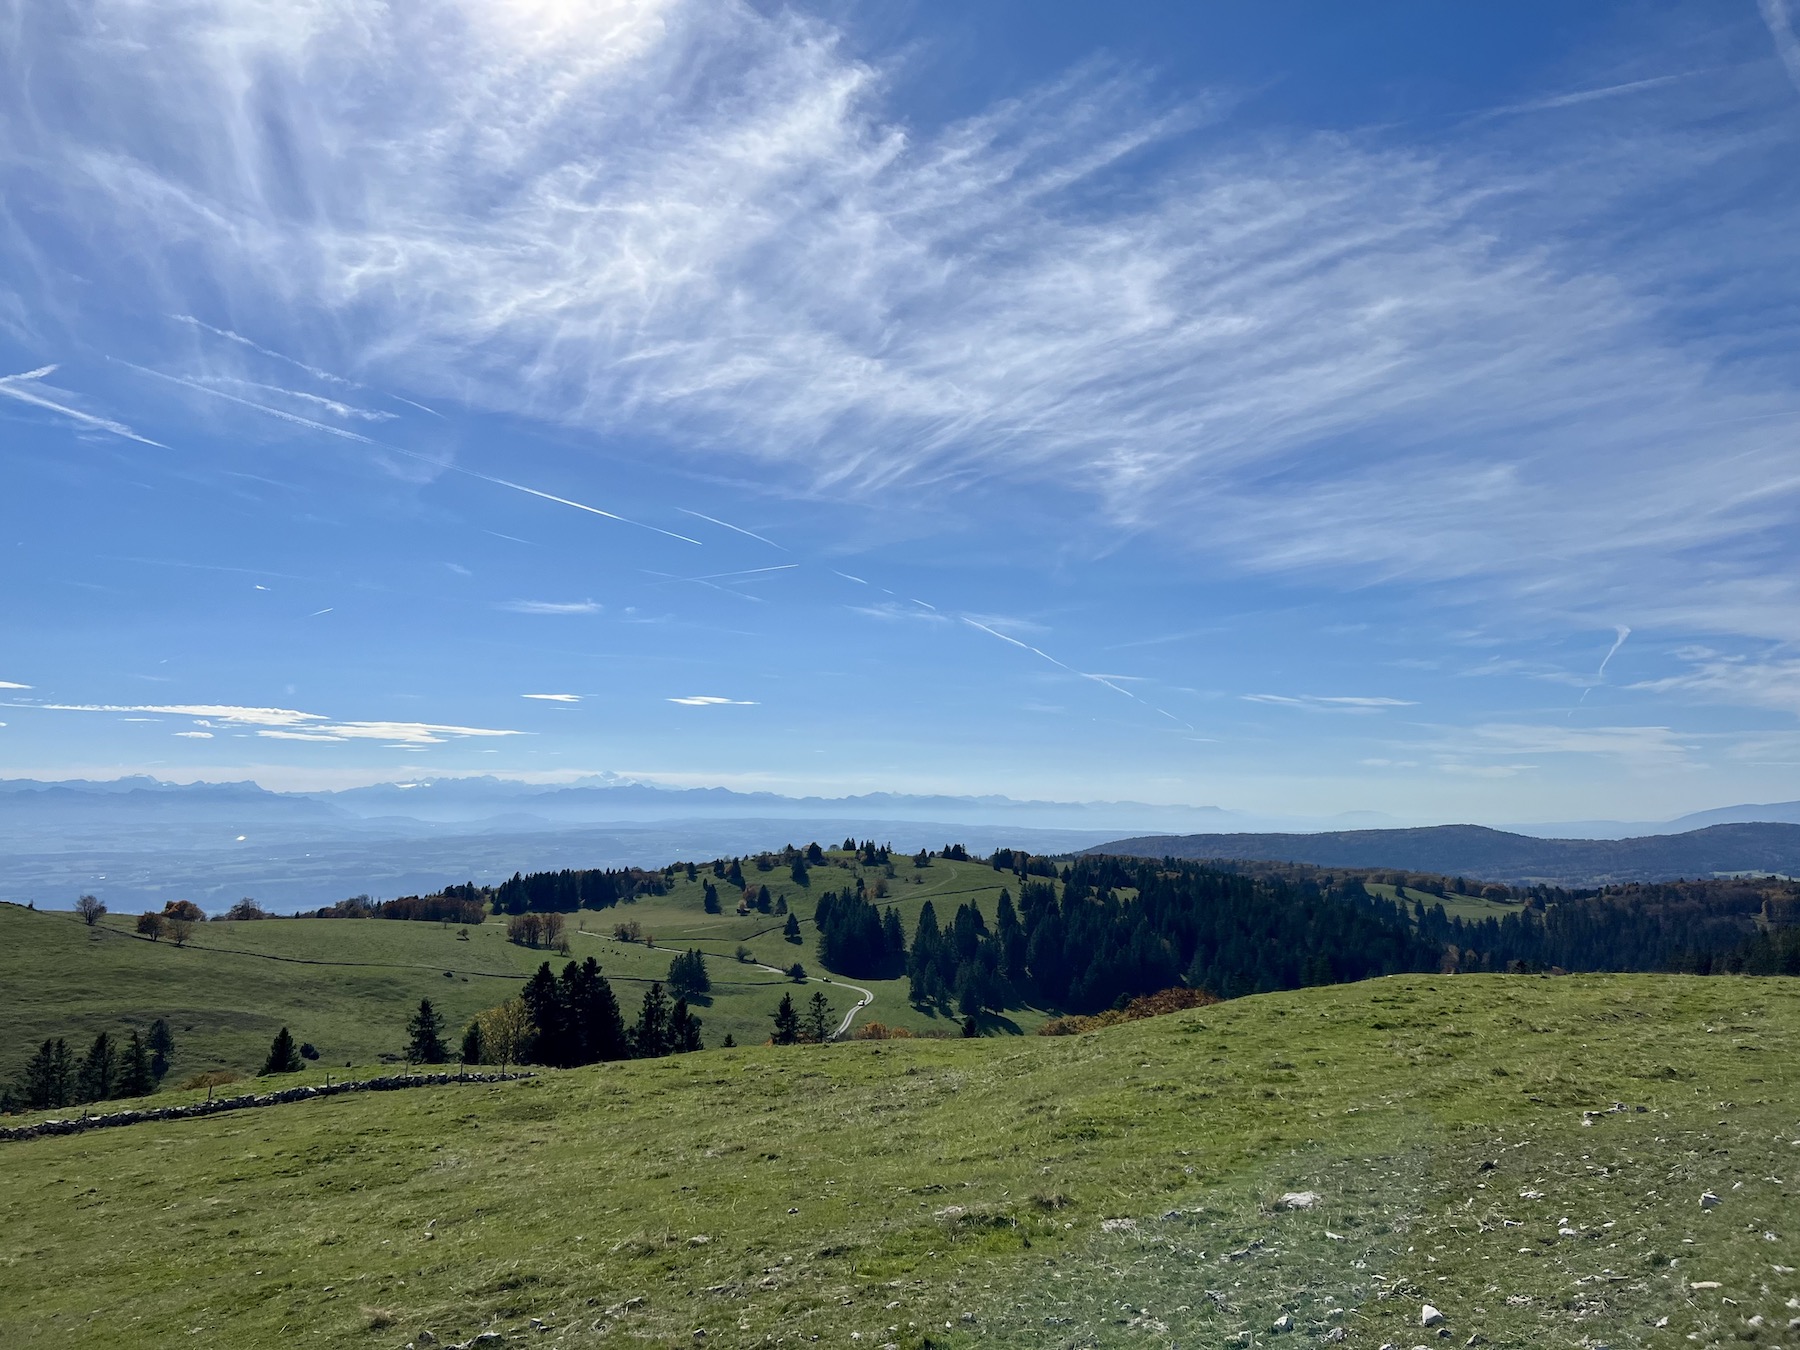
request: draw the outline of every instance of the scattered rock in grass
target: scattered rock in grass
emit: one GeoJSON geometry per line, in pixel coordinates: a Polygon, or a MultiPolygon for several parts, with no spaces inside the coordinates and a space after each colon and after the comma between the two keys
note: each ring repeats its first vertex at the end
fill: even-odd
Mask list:
{"type": "Polygon", "coordinates": [[[1309,1210],[1314,1208],[1320,1203],[1321,1197],[1315,1192],[1309,1190],[1284,1193],[1277,1202],[1277,1208],[1295,1210],[1309,1210]]]}
{"type": "Polygon", "coordinates": [[[1689,1289],[1703,1291],[1720,1289],[1721,1283],[1717,1281],[1698,1281],[1690,1284],[1689,1289]]]}
{"type": "Polygon", "coordinates": [[[1332,1328],[1320,1338],[1323,1343],[1339,1343],[1347,1339],[1347,1332],[1342,1326],[1332,1328]]]}
{"type": "Polygon", "coordinates": [[[1434,1306],[1427,1303],[1422,1306],[1420,1317],[1420,1326],[1429,1327],[1435,1326],[1445,1321],[1444,1314],[1434,1306]]]}
{"type": "Polygon", "coordinates": [[[1274,1322],[1271,1327],[1271,1331],[1278,1334],[1290,1332],[1293,1328],[1294,1322],[1291,1314],[1283,1312],[1274,1322]]]}
{"type": "Polygon", "coordinates": [[[1137,1221],[1131,1218],[1110,1218],[1102,1221],[1100,1226],[1102,1230],[1109,1233],[1130,1232],[1136,1231],[1138,1226],[1137,1221]]]}
{"type": "Polygon", "coordinates": [[[1699,1201],[1700,1207],[1704,1210],[1709,1210],[1718,1206],[1721,1202],[1719,1196],[1709,1190],[1703,1193],[1699,1201]]]}
{"type": "Polygon", "coordinates": [[[687,1243],[691,1247],[697,1247],[707,1245],[712,1241],[711,1235],[701,1234],[691,1236],[687,1243]]]}

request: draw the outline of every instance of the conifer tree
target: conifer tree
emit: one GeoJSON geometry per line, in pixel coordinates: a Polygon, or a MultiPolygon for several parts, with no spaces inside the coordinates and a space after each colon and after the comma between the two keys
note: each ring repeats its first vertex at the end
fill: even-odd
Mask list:
{"type": "Polygon", "coordinates": [[[710,914],[717,914],[722,912],[717,887],[709,880],[703,883],[703,911],[710,914]]]}
{"type": "Polygon", "coordinates": [[[795,858],[790,870],[792,880],[797,884],[803,886],[810,886],[807,866],[804,856],[795,858]]]}
{"type": "Polygon", "coordinates": [[[564,999],[575,1047],[572,1063],[589,1063],[630,1058],[630,1051],[618,1001],[610,984],[601,973],[598,961],[590,955],[578,969],[572,961],[564,973],[564,999]]]}
{"type": "Polygon", "coordinates": [[[637,1058],[651,1058],[664,1056],[670,1053],[670,1008],[662,983],[653,983],[645,994],[638,1021],[631,1033],[632,1049],[637,1058]]]}
{"type": "Polygon", "coordinates": [[[721,1048],[735,1048],[737,1044],[734,1036],[730,1033],[727,1034],[721,1043],[721,1048]]]}
{"type": "Polygon", "coordinates": [[[422,999],[417,1010],[408,1022],[409,1043],[406,1053],[409,1062],[417,1064],[442,1064],[448,1059],[448,1051],[442,1040],[443,1018],[434,1009],[429,999],[422,999]]]}
{"type": "Polygon", "coordinates": [[[684,1000],[695,1000],[710,992],[712,985],[703,954],[697,950],[690,949],[675,957],[671,962],[667,978],[669,990],[676,998],[684,1000]]]}
{"type": "Polygon", "coordinates": [[[772,1016],[774,1027],[772,1039],[775,1045],[792,1045],[798,1043],[800,1031],[800,1022],[799,1015],[792,1002],[791,996],[784,993],[780,1004],[772,1016]]]}
{"type": "Polygon", "coordinates": [[[669,1027],[670,1048],[672,1053],[689,1053],[703,1049],[700,1033],[701,1020],[691,1014],[686,999],[677,999],[670,1014],[669,1027]]]}
{"type": "Polygon", "coordinates": [[[17,1084],[17,1095],[26,1109],[52,1109],[71,1104],[74,1086],[71,1056],[65,1041],[46,1039],[27,1063],[17,1084]]]}
{"type": "Polygon", "coordinates": [[[288,1028],[284,1025],[273,1040],[260,1074],[265,1075],[285,1074],[299,1071],[302,1067],[296,1044],[288,1028]]]}
{"type": "Polygon", "coordinates": [[[815,991],[810,1000],[804,1018],[804,1025],[807,1035],[813,1042],[823,1044],[829,1039],[835,1027],[835,1011],[822,991],[815,991]]]}
{"type": "Polygon", "coordinates": [[[784,937],[789,943],[799,944],[803,941],[797,917],[791,912],[787,917],[783,930],[784,937]]]}
{"type": "Polygon", "coordinates": [[[909,995],[914,1003],[925,1004],[941,998],[942,991],[937,969],[942,941],[933,903],[927,900],[922,907],[908,957],[909,995]]]}
{"type": "Polygon", "coordinates": [[[149,1052],[140,1034],[134,1030],[130,1035],[121,1057],[116,1095],[123,1098],[142,1097],[154,1091],[156,1085],[149,1052]]]}
{"type": "Polygon", "coordinates": [[[527,983],[521,995],[531,1026],[531,1042],[529,1048],[521,1053],[521,1062],[528,1058],[531,1062],[555,1066],[566,1066],[569,1062],[569,1038],[566,1025],[566,1011],[558,982],[546,960],[527,983]]]}
{"type": "Polygon", "coordinates": [[[151,1072],[159,1083],[168,1072],[175,1049],[175,1041],[170,1027],[166,1019],[158,1018],[151,1024],[147,1042],[151,1057],[151,1072]]]}
{"type": "Polygon", "coordinates": [[[78,1100],[84,1102],[104,1101],[112,1097],[116,1091],[118,1080],[117,1056],[109,1033],[104,1031],[98,1034],[76,1069],[76,1095],[78,1100]]]}
{"type": "Polygon", "coordinates": [[[465,1065],[479,1065],[483,1060],[485,1051],[483,1034],[479,1019],[471,1021],[466,1028],[462,1038],[460,1056],[460,1062],[465,1065]]]}

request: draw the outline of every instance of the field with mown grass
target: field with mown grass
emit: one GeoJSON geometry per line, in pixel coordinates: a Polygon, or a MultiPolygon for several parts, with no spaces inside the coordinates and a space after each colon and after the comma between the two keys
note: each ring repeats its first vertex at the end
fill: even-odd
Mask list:
{"type": "MultiPolygon", "coordinates": [[[[799,945],[783,939],[781,916],[735,913],[737,894],[718,880],[724,914],[704,912],[703,879],[678,878],[668,895],[566,916],[570,955],[510,944],[503,915],[468,928],[409,921],[273,919],[197,924],[186,948],[136,936],[133,915],[109,915],[93,930],[68,913],[0,905],[0,1077],[9,1080],[43,1038],[63,1036],[77,1054],[102,1029],[122,1037],[162,1016],[170,1022],[178,1044],[170,1084],[215,1068],[253,1073],[281,1025],[322,1053],[316,1073],[378,1063],[404,1049],[406,1019],[425,997],[444,1014],[452,1043],[474,1013],[511,997],[541,962],[598,957],[629,1021],[650,982],[665,978],[673,953],[611,939],[616,925],[635,922],[656,946],[704,950],[715,987],[709,1005],[698,1007],[705,1043],[759,1043],[769,1036],[769,1015],[786,991],[800,1004],[821,988],[841,1016],[861,997],[848,989],[816,984],[805,989],[734,957],[741,945],[760,963],[785,968],[797,960],[813,975],[842,979],[819,964],[812,918],[819,894],[854,889],[859,870],[840,854],[799,886],[785,868],[745,876],[788,902],[803,927],[799,945]]],[[[859,869],[871,893],[883,881],[910,937],[926,898],[947,923],[960,903],[977,903],[992,923],[1001,889],[1019,883],[987,865],[935,859],[922,870],[903,857],[889,880],[879,866],[859,869]]],[[[908,1005],[906,981],[855,982],[876,996],[860,1020],[956,1034],[956,1022],[908,1005]]],[[[989,1031],[1031,1030],[1045,1018],[1042,1011],[1023,1009],[987,1019],[989,1031]]]]}
{"type": "Polygon", "coordinates": [[[457,1344],[484,1330],[534,1345],[1215,1346],[1341,1344],[1573,1346],[1795,1345],[1800,1260],[1800,988],[1792,980],[1632,976],[1410,976],[1249,998],[1077,1037],[762,1046],[543,1074],[528,1082],[353,1097],[0,1146],[0,1343],[9,1346],[240,1346],[457,1344]],[[1424,1302],[1443,1310],[1447,1339],[1418,1325],[1424,1302]],[[1281,1195],[1315,1192],[1310,1209],[1279,1209],[1281,1195]]]}

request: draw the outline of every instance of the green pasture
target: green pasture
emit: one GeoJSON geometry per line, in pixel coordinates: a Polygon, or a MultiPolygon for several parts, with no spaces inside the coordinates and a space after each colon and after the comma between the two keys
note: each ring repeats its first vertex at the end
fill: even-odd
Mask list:
{"type": "Polygon", "coordinates": [[[1343,1345],[1650,1346],[1793,1343],[1800,1145],[1800,988],[1793,980],[1630,976],[1411,976],[1255,997],[1079,1037],[756,1047],[542,1074],[529,1082],[351,1097],[0,1146],[0,1343],[9,1346],[382,1346],[463,1341],[482,1330],[534,1345],[1207,1346],[1321,1343],[1341,1327],[1343,1345]],[[1443,1311],[1447,1338],[1419,1325],[1425,1302],[1443,1311]],[[1312,1208],[1282,1208],[1283,1194],[1314,1192],[1312,1208]]]}
{"type": "MultiPolygon", "coordinates": [[[[797,960],[814,976],[839,977],[819,964],[812,915],[825,890],[854,890],[856,872],[840,864],[812,869],[808,887],[795,884],[787,868],[745,875],[785,899],[802,924],[802,942],[785,941],[780,916],[735,914],[737,896],[719,881],[725,914],[705,914],[702,883],[681,876],[669,895],[565,916],[569,954],[512,944],[502,915],[466,928],[427,922],[275,919],[197,924],[185,948],[136,936],[131,915],[109,915],[93,930],[68,913],[0,905],[0,1077],[10,1078],[43,1038],[62,1036],[77,1053],[102,1029],[123,1036],[166,1017],[178,1041],[171,1083],[207,1069],[255,1070],[281,1025],[320,1050],[319,1070],[374,1064],[403,1050],[406,1020],[421,998],[431,998],[454,1037],[476,1012],[510,997],[539,964],[598,957],[629,1021],[650,982],[665,978],[672,953],[612,938],[618,924],[636,923],[656,946],[704,950],[715,990],[699,1009],[708,1046],[731,1034],[739,1043],[760,1043],[769,1036],[769,1015],[786,991],[803,1002],[821,988],[841,1016],[861,995],[819,983],[805,988],[734,956],[740,944],[754,952],[754,962],[784,969],[797,960]]],[[[902,858],[890,881],[879,867],[864,869],[869,890],[885,879],[909,935],[927,897],[947,923],[959,903],[976,902],[992,922],[1001,889],[1017,880],[983,865],[936,861],[923,870],[902,858]]],[[[955,1034],[958,1021],[909,1006],[906,981],[853,982],[876,996],[860,1019],[955,1034]]],[[[1041,1011],[1022,1009],[989,1019],[989,1031],[1031,1030],[1045,1018],[1041,1011]]]]}

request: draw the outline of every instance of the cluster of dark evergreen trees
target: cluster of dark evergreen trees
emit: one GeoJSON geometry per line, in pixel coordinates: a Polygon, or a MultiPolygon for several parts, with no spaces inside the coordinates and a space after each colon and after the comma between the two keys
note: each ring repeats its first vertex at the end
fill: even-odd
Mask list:
{"type": "Polygon", "coordinates": [[[529,911],[572,912],[581,909],[602,910],[643,895],[659,895],[667,893],[668,877],[665,872],[628,868],[570,870],[526,874],[516,873],[492,892],[492,904],[495,913],[520,914],[529,911]]]}
{"type": "Polygon", "coordinates": [[[1052,881],[1025,880],[1017,905],[1003,892],[992,931],[976,907],[964,904],[943,928],[930,902],[921,911],[906,969],[915,1001],[955,1006],[964,1016],[1025,1001],[1086,1014],[1183,982],[1224,997],[1438,967],[1440,950],[1397,917],[1300,888],[1178,861],[1078,858],[1064,870],[1062,895],[1052,881]]]}
{"type": "MultiPolygon", "coordinates": [[[[568,962],[559,978],[545,961],[520,993],[530,1024],[529,1040],[519,1056],[520,1061],[562,1067],[633,1058],[651,1058],[703,1049],[700,1019],[692,1015],[685,997],[670,1001],[661,982],[653,983],[645,993],[635,1024],[627,1028],[617,998],[593,956],[582,963],[568,962]]],[[[469,1059],[470,1043],[465,1039],[465,1060],[469,1059]]]]}
{"type": "MultiPolygon", "coordinates": [[[[815,910],[819,958],[826,968],[856,978],[885,979],[896,978],[906,970],[907,948],[901,922],[892,907],[882,911],[868,901],[860,888],[856,893],[840,895],[829,891],[821,895],[815,910]]],[[[788,937],[798,938],[798,926],[790,915],[788,937]]]]}
{"type": "Polygon", "coordinates": [[[144,1096],[152,1093],[168,1071],[175,1041],[166,1020],[156,1019],[146,1035],[133,1030],[121,1044],[107,1030],[98,1033],[85,1053],[78,1058],[70,1052],[65,1038],[46,1039],[25,1066],[13,1084],[0,1091],[0,1111],[37,1110],[144,1096]]]}
{"type": "Polygon", "coordinates": [[[1678,971],[1721,974],[1753,961],[1759,974],[1770,961],[1783,962],[1785,889],[1765,881],[1724,880],[1624,884],[1586,893],[1562,893],[1554,903],[1542,904],[1534,897],[1517,913],[1476,921],[1446,916],[1441,905],[1415,901],[1411,918],[1418,931],[1443,949],[1448,967],[1464,971],[1560,968],[1575,971],[1678,971]]]}

